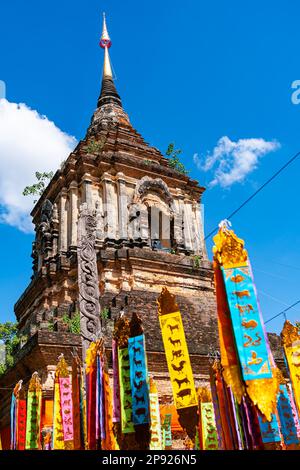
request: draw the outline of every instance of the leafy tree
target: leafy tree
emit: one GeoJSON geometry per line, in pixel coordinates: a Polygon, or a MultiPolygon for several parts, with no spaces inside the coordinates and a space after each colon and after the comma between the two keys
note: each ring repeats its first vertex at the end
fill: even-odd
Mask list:
{"type": "Polygon", "coordinates": [[[12,340],[14,338],[18,331],[17,324],[12,322],[6,322],[1,324],[0,325],[0,341],[1,341],[5,344],[6,344],[12,340]]]}
{"type": "Polygon", "coordinates": [[[14,363],[14,356],[19,346],[21,339],[18,335],[18,331],[17,324],[12,322],[7,322],[0,324],[0,340],[5,346],[5,350],[6,354],[5,363],[0,365],[0,374],[3,374],[7,368],[11,367],[14,363]]]}
{"type": "Polygon", "coordinates": [[[168,163],[170,167],[185,175],[187,175],[189,172],[185,167],[183,163],[180,161],[179,156],[182,152],[182,150],[180,149],[175,149],[175,147],[174,143],[170,143],[167,148],[166,155],[168,157],[169,161],[168,163]]]}
{"type": "Polygon", "coordinates": [[[296,324],[296,326],[300,331],[300,321],[296,321],[295,326],[296,324]]]}
{"type": "MultiPolygon", "coordinates": [[[[32,195],[37,196],[41,196],[45,188],[49,181],[53,176],[53,172],[51,171],[49,172],[45,172],[41,173],[39,172],[35,172],[35,176],[37,180],[37,182],[30,186],[26,186],[24,189],[22,194],[25,196],[32,195]]],[[[34,203],[38,201],[34,200],[34,203]]]]}

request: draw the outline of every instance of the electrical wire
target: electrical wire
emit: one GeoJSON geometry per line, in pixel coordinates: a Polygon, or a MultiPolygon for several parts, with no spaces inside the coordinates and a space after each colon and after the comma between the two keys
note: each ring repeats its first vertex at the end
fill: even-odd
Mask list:
{"type": "Polygon", "coordinates": [[[299,300],[284,310],[280,312],[276,315],[265,321],[265,324],[280,316],[280,315],[284,315],[286,319],[286,315],[285,315],[287,311],[291,309],[296,305],[300,303],[300,300],[299,300]]]}
{"type": "MultiPolygon", "coordinates": [[[[272,181],[288,166],[300,155],[300,151],[299,151],[291,158],[274,174],[261,186],[250,196],[236,209],[229,215],[225,219],[229,220],[235,215],[263,189],[272,181]]],[[[209,238],[217,231],[219,227],[215,227],[204,239],[205,240],[209,238]]]]}

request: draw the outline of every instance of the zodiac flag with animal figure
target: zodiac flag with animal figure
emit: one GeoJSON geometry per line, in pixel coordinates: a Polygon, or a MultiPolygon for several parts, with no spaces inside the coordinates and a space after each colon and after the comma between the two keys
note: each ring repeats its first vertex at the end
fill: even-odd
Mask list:
{"type": "Polygon", "coordinates": [[[171,429],[172,414],[169,414],[169,413],[164,416],[164,421],[162,427],[162,436],[163,440],[162,447],[164,449],[170,449],[172,446],[172,427],[171,429]]]}
{"type": "Polygon", "coordinates": [[[158,396],[158,391],[154,380],[151,376],[149,385],[150,389],[149,397],[150,403],[150,410],[151,426],[150,430],[151,434],[150,446],[150,450],[162,450],[161,422],[160,417],[159,401],[158,396]]]}
{"type": "Polygon", "coordinates": [[[145,338],[143,333],[141,335],[128,338],[128,347],[130,366],[130,380],[132,395],[132,409],[133,423],[136,425],[149,423],[149,389],[147,368],[145,346],[145,338]]]}
{"type": "Polygon", "coordinates": [[[130,365],[128,347],[122,348],[118,347],[118,355],[119,377],[120,391],[121,425],[121,429],[124,434],[128,433],[132,433],[135,431],[132,419],[133,410],[131,385],[130,380],[130,365]]]}
{"type": "Polygon", "coordinates": [[[200,448],[203,450],[218,450],[218,437],[216,424],[213,404],[211,394],[208,388],[204,387],[199,387],[198,392],[199,401],[200,417],[199,436],[201,436],[200,448]]]}
{"type": "Polygon", "coordinates": [[[72,385],[67,363],[64,358],[62,353],[59,358],[55,374],[54,395],[53,433],[53,450],[74,450],[73,408],[72,385]]]}
{"type": "Polygon", "coordinates": [[[279,442],[281,441],[281,437],[279,428],[278,419],[276,415],[277,414],[272,414],[271,417],[271,421],[269,421],[259,415],[258,416],[259,423],[262,439],[263,444],[267,444],[279,442]]]}
{"type": "Polygon", "coordinates": [[[235,342],[243,379],[247,386],[247,392],[254,404],[258,406],[261,412],[270,420],[272,413],[276,411],[277,395],[279,387],[276,369],[264,328],[264,324],[257,300],[257,296],[247,252],[244,248],[244,241],[238,238],[230,227],[229,221],[221,221],[219,232],[214,238],[215,245],[213,249],[215,263],[221,267],[235,342]]]}
{"type": "Polygon", "coordinates": [[[40,435],[40,418],[41,414],[42,394],[42,388],[41,384],[40,379],[37,372],[34,372],[30,380],[27,398],[27,412],[26,435],[26,450],[36,450],[41,448],[40,435]]]}
{"type": "Polygon", "coordinates": [[[284,442],[287,446],[299,446],[299,438],[297,434],[297,427],[294,418],[293,410],[288,392],[287,385],[284,383],[280,384],[280,389],[278,398],[277,409],[280,420],[281,427],[281,431],[283,436],[284,442]]]}
{"type": "Polygon", "coordinates": [[[172,386],[175,408],[180,409],[195,406],[197,406],[197,399],[190,359],[185,337],[184,329],[180,312],[177,305],[170,304],[170,302],[174,302],[173,297],[164,287],[158,300],[159,310],[159,318],[164,346],[172,386]],[[166,312],[171,310],[172,313],[163,313],[166,312]],[[172,311],[177,306],[177,311],[172,311]]]}
{"type": "Polygon", "coordinates": [[[291,323],[287,320],[284,325],[283,329],[281,333],[281,337],[284,349],[285,356],[288,367],[290,377],[296,405],[298,412],[299,417],[300,415],[300,336],[298,328],[291,323]]]}

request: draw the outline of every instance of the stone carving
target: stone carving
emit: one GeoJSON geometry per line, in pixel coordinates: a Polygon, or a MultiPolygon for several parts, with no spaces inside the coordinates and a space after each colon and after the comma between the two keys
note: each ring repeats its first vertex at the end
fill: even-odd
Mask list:
{"type": "Polygon", "coordinates": [[[96,220],[95,213],[88,208],[86,202],[80,206],[80,212],[78,224],[78,275],[80,321],[82,341],[82,349],[83,359],[90,342],[98,340],[102,335],[100,318],[99,289],[98,273],[97,268],[95,247],[96,233],[96,220]]]}
{"type": "Polygon", "coordinates": [[[96,201],[95,208],[96,228],[96,238],[102,240],[104,237],[104,215],[101,210],[99,201],[96,201]]]}
{"type": "Polygon", "coordinates": [[[140,222],[141,208],[139,204],[131,204],[129,207],[128,216],[129,220],[128,231],[129,239],[136,240],[134,239],[138,239],[141,237],[140,232],[140,222]]]}
{"type": "Polygon", "coordinates": [[[46,199],[43,203],[41,210],[40,222],[37,226],[36,231],[36,238],[33,244],[32,254],[33,262],[33,269],[35,274],[39,270],[42,265],[44,260],[48,258],[51,254],[52,250],[52,227],[53,211],[54,207],[50,200],[46,199]]]}
{"type": "Polygon", "coordinates": [[[48,238],[52,236],[51,235],[50,231],[50,227],[52,216],[53,210],[53,206],[50,200],[46,199],[43,204],[41,210],[41,214],[40,223],[38,227],[38,231],[42,233],[43,238],[49,239],[48,238]]]}
{"type": "Polygon", "coordinates": [[[56,203],[53,204],[52,213],[52,221],[54,222],[58,222],[58,208],[56,203]]]}
{"type": "Polygon", "coordinates": [[[96,125],[100,125],[101,128],[107,130],[111,128],[116,127],[120,122],[124,124],[129,124],[129,120],[128,116],[121,107],[110,104],[105,104],[98,108],[93,117],[92,122],[92,126],[96,124],[96,125]]]}
{"type": "Polygon", "coordinates": [[[149,191],[153,191],[162,194],[163,198],[170,207],[171,212],[175,212],[174,201],[172,196],[167,185],[163,180],[159,178],[153,179],[147,176],[145,176],[137,183],[134,194],[133,198],[133,202],[136,203],[142,200],[144,195],[149,191]]]}
{"type": "Polygon", "coordinates": [[[142,240],[145,244],[148,239],[149,234],[148,219],[148,215],[147,208],[142,204],[137,203],[135,204],[130,204],[128,207],[128,221],[129,219],[128,228],[128,236],[130,240],[142,240]]]}

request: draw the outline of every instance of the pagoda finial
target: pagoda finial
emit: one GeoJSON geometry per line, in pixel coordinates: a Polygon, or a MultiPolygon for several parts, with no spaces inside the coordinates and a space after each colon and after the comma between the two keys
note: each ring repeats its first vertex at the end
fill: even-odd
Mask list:
{"type": "Polygon", "coordinates": [[[105,13],[103,11],[103,24],[102,35],[100,41],[100,47],[105,48],[110,48],[111,46],[111,41],[107,30],[105,13]]]}
{"type": "Polygon", "coordinates": [[[112,71],[108,49],[111,47],[111,40],[107,29],[105,13],[103,13],[103,25],[101,38],[99,43],[100,47],[104,49],[104,61],[102,81],[102,87],[100,95],[98,102],[98,108],[105,104],[112,103],[122,107],[121,100],[116,90],[113,80],[113,76],[112,71]]]}

